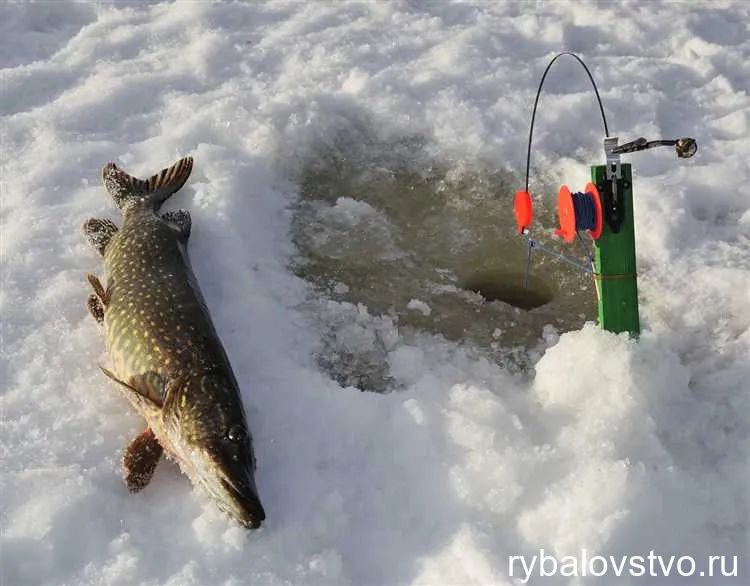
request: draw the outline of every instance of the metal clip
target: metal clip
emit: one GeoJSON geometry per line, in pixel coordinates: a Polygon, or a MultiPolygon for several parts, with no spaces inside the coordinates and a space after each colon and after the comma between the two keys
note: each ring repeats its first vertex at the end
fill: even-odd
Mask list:
{"type": "Polygon", "coordinates": [[[618,137],[606,137],[604,140],[604,147],[606,159],[606,176],[607,180],[618,179],[622,178],[622,173],[620,165],[620,154],[616,150],[618,143],[618,137]]]}
{"type": "Polygon", "coordinates": [[[604,214],[605,220],[609,226],[613,233],[618,233],[622,222],[622,213],[620,200],[619,187],[622,177],[622,171],[620,159],[620,155],[616,149],[618,142],[618,137],[605,137],[604,142],[604,147],[606,158],[606,182],[604,187],[603,200],[604,214]]]}

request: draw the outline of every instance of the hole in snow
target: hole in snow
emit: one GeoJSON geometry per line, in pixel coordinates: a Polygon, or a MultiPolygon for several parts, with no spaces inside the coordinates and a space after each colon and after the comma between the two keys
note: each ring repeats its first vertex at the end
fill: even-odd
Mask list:
{"type": "MultiPolygon", "coordinates": [[[[494,164],[435,157],[430,145],[417,136],[387,141],[377,137],[364,124],[353,122],[350,127],[324,137],[292,175],[300,190],[291,230],[297,252],[293,267],[297,275],[314,285],[316,298],[308,313],[322,337],[318,364],[343,386],[382,391],[399,387],[390,370],[389,360],[394,348],[418,336],[433,335],[450,342],[473,346],[508,368],[526,369],[538,354],[545,326],[551,325],[558,331],[576,330],[595,315],[595,294],[586,275],[540,253],[535,253],[529,289],[523,290],[522,279],[528,248],[515,231],[512,203],[520,178],[494,164]]],[[[556,224],[552,198],[535,206],[535,222],[548,226],[556,224]]],[[[575,255],[559,243],[545,242],[553,249],[575,255]]]]}
{"type": "Polygon", "coordinates": [[[524,275],[520,273],[512,273],[489,270],[472,275],[463,282],[462,288],[480,294],[487,302],[500,301],[517,308],[525,310],[532,310],[543,306],[551,302],[554,298],[553,288],[540,278],[530,275],[526,287],[524,287],[524,275]]]}

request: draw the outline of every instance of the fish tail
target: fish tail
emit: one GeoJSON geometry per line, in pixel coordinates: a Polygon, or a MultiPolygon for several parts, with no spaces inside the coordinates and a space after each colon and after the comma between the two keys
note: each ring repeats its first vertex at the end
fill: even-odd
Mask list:
{"type": "Polygon", "coordinates": [[[108,163],[103,169],[102,173],[103,183],[119,208],[123,210],[134,203],[147,202],[151,203],[156,211],[172,195],[180,189],[187,180],[191,172],[193,164],[193,157],[184,157],[169,167],[145,180],[130,175],[121,169],[113,162],[108,163]]]}

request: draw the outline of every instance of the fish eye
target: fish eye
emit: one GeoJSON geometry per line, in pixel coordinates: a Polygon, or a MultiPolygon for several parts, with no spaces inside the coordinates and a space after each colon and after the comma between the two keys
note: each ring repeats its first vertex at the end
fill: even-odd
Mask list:
{"type": "Polygon", "coordinates": [[[228,429],[227,434],[227,438],[232,441],[238,443],[245,439],[246,433],[242,425],[238,424],[234,424],[228,429]]]}

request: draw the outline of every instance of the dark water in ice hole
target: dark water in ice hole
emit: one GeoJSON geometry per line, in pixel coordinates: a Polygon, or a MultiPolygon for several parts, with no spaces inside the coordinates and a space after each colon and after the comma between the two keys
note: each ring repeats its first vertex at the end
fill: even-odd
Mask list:
{"type": "MultiPolygon", "coordinates": [[[[421,331],[443,336],[447,340],[471,345],[512,369],[526,369],[531,361],[527,349],[537,346],[547,323],[560,332],[579,328],[587,320],[595,319],[596,301],[590,277],[536,251],[528,289],[522,286],[528,244],[515,233],[512,205],[514,192],[522,185],[520,176],[468,161],[432,160],[418,138],[382,143],[358,139],[330,141],[305,162],[297,179],[300,196],[293,224],[293,238],[298,251],[294,271],[314,285],[320,296],[311,306],[322,332],[318,364],[342,385],[380,391],[398,387],[388,374],[388,353],[394,341],[380,338],[376,321],[384,315],[395,323],[402,338],[421,331]],[[352,304],[331,309],[331,301],[352,304]],[[353,321],[359,329],[352,334],[353,321]]],[[[546,201],[535,202],[535,225],[555,226],[553,189],[547,189],[546,201]]],[[[580,251],[545,239],[552,248],[580,257],[580,251]]]]}

